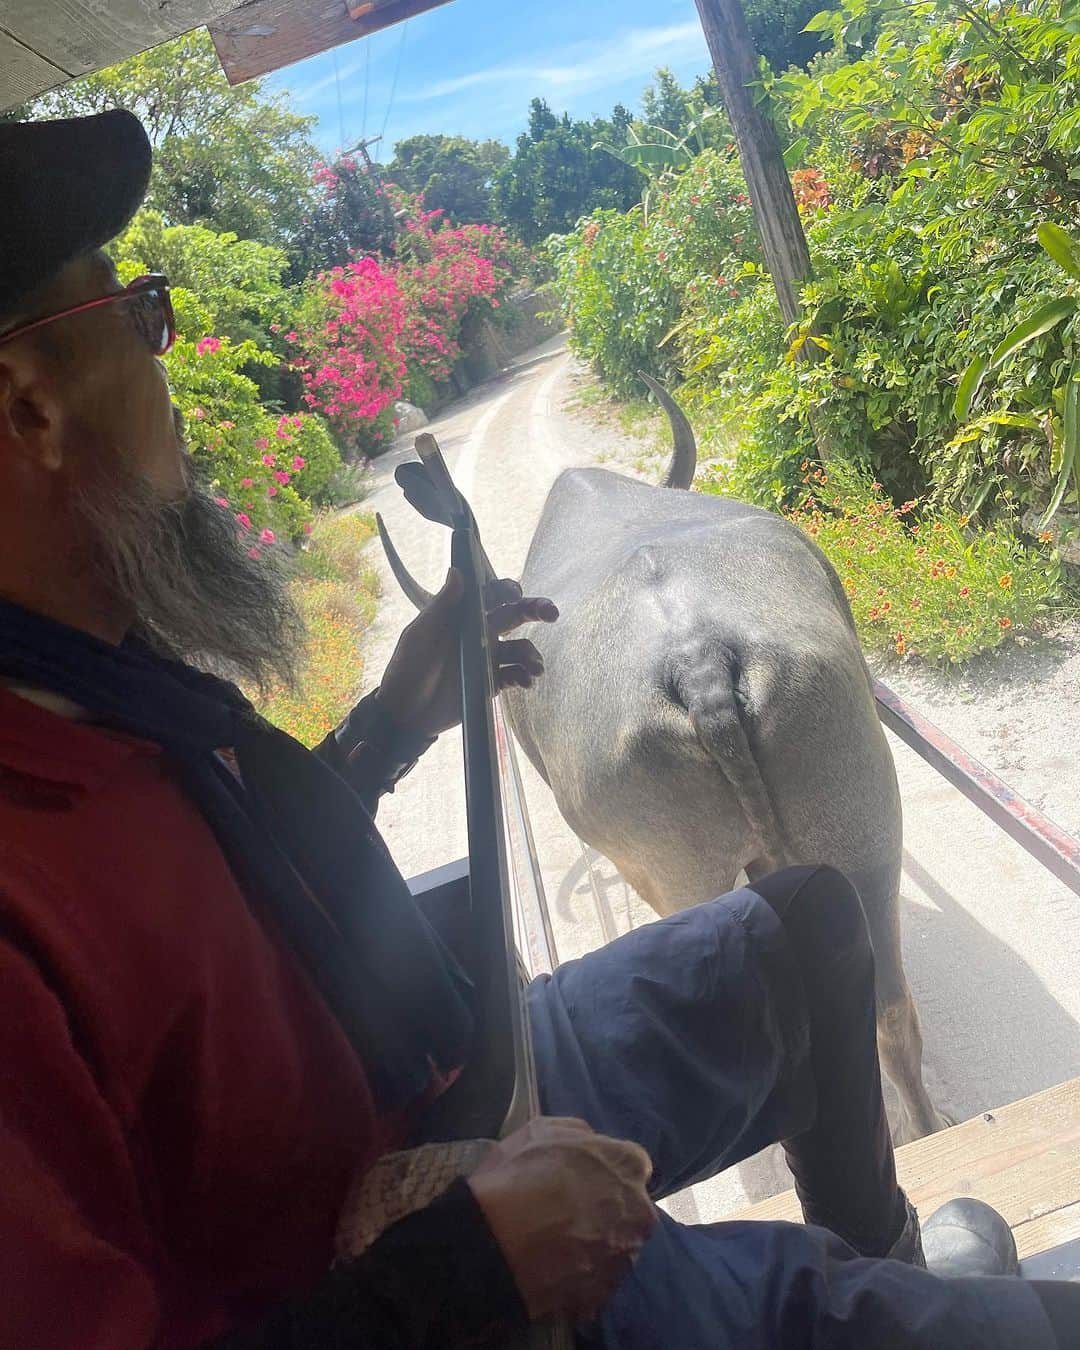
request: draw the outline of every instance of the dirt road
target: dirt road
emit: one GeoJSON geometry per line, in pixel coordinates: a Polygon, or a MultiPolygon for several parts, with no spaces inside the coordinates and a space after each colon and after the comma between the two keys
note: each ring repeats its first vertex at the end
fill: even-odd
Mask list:
{"type": "MultiPolygon", "coordinates": [[[[904,747],[893,741],[905,809],[905,872],[901,903],[907,968],[923,1018],[927,1083],[934,1099],[956,1118],[966,1118],[1080,1073],[1080,903],[904,747]]],[[[612,467],[630,466],[641,451],[638,444],[570,412],[563,406],[575,379],[573,364],[557,342],[539,349],[511,372],[445,412],[433,426],[457,482],[473,504],[490,557],[505,575],[519,570],[548,489],[562,468],[604,461],[612,467]]],[[[527,792],[561,959],[570,959],[603,942],[606,928],[622,931],[652,916],[605,860],[586,854],[560,818],[546,788],[525,764],[527,792]]],[[[379,823],[403,871],[410,876],[465,853],[459,740],[447,735],[380,810],[379,823]]],[[[406,561],[425,586],[437,587],[448,565],[448,535],[410,510],[393,481],[393,468],[413,453],[407,444],[377,462],[374,491],[363,508],[381,510],[406,561]]],[[[773,1159],[698,1187],[671,1203],[680,1217],[710,1219],[788,1183],[773,1159]]],[[[379,556],[385,593],[364,659],[375,680],[411,611],[379,556]]],[[[1048,747],[1043,767],[1029,745],[1024,748],[1024,791],[1039,796],[1040,771],[1047,780],[1042,794],[1053,799],[1061,746],[1048,747]]],[[[921,702],[924,711],[950,729],[947,700],[938,709],[921,702]]],[[[1005,737],[998,771],[1008,778],[1009,743],[1005,737]]],[[[971,747],[992,761],[985,744],[971,747]]]]}

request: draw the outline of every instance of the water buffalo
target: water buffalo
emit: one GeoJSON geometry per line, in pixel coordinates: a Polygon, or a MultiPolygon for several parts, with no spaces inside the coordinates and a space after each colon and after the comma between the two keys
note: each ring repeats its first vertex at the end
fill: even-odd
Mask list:
{"type": "MultiPolygon", "coordinates": [[[[843,588],[825,556],[800,529],[778,516],[733,499],[689,492],[696,468],[695,436],[680,409],[660,386],[648,381],[672,423],[675,451],[661,487],[598,468],[564,471],[550,490],[521,578],[525,592],[550,596],[561,610],[560,622],[527,633],[543,653],[546,675],[533,690],[506,695],[508,717],[520,745],[553,792],[562,816],[581,838],[612,860],[628,883],[662,916],[732,889],[743,870],[750,880],[790,864],[828,863],[848,874],[863,898],[876,955],[879,1044],[883,1066],[900,1096],[899,1140],[918,1137],[943,1125],[922,1084],[922,1032],[902,963],[898,910],[901,863],[901,807],[892,757],[875,711],[872,686],[843,588]]],[[[391,567],[414,604],[426,598],[399,560],[379,522],[391,567]]]]}

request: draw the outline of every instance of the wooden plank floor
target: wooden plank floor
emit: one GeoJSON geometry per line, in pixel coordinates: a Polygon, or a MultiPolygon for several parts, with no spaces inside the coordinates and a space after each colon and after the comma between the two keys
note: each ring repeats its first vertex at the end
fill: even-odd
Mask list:
{"type": "MultiPolygon", "coordinates": [[[[899,1180],[925,1220],[947,1200],[960,1194],[981,1199],[999,1211],[1012,1227],[1021,1259],[1080,1237],[1080,1077],[896,1150],[899,1180]]],[[[790,1190],[729,1217],[735,1219],[802,1220],[795,1193],[790,1190]]]]}

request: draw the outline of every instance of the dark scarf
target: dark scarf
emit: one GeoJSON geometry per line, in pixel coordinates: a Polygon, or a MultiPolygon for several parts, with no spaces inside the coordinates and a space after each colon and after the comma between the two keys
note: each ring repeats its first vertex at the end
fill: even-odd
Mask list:
{"type": "Polygon", "coordinates": [[[158,744],[179,769],[183,785],[212,829],[246,896],[276,927],[310,973],[365,1066],[377,1101],[384,1110],[399,1108],[425,1090],[433,1066],[445,1073],[464,1063],[473,1029],[469,983],[417,908],[371,818],[349,786],[317,756],[261,718],[233,684],[157,656],[135,640],[118,648],[14,605],[0,601],[0,675],[65,696],[87,710],[94,722],[158,744]],[[233,749],[243,788],[214,751],[233,749]]]}

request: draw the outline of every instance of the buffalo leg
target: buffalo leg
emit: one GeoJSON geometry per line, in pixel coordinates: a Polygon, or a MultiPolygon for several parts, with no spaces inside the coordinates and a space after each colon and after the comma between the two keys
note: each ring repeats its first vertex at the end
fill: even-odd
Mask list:
{"type": "Polygon", "coordinates": [[[877,967],[876,993],[879,1055],[884,1070],[900,1096],[901,1118],[896,1134],[898,1143],[908,1142],[946,1127],[951,1122],[933,1107],[924,1083],[922,1066],[923,1042],[919,1017],[902,962],[898,903],[874,906],[871,929],[877,967]]]}

